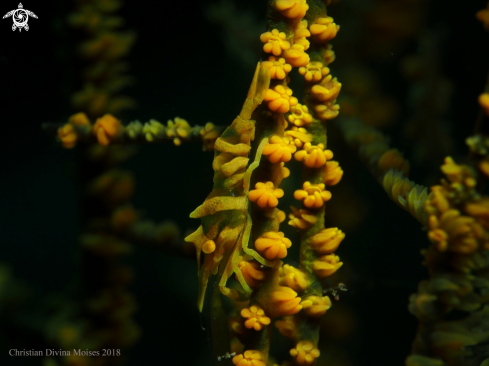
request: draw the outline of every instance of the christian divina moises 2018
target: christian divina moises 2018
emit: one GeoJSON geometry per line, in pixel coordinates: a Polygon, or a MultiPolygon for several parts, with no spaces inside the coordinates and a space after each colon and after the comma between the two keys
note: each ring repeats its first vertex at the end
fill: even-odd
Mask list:
{"type": "Polygon", "coordinates": [[[73,355],[80,356],[100,356],[102,352],[89,350],[73,349],[72,351],[68,350],[60,350],[62,349],[57,350],[53,349],[38,350],[30,349],[32,350],[27,350],[9,349],[9,355],[12,356],[69,356],[73,355]]]}

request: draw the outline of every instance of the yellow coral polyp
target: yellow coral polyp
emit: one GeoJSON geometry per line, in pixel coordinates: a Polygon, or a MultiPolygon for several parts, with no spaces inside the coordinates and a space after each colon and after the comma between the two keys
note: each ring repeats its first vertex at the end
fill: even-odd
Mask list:
{"type": "Polygon", "coordinates": [[[428,237],[432,243],[434,243],[438,251],[442,252],[447,251],[458,253],[467,254],[473,253],[479,248],[480,242],[487,243],[487,235],[474,218],[461,215],[459,211],[453,209],[445,212],[438,218],[434,215],[430,216],[428,222],[429,228],[428,237]]]}
{"type": "Polygon", "coordinates": [[[202,135],[203,143],[203,150],[206,151],[213,151],[214,149],[214,145],[216,140],[219,136],[219,132],[216,128],[214,124],[210,122],[208,122],[202,129],[200,132],[201,137],[202,135]]]}
{"type": "Polygon", "coordinates": [[[386,172],[390,169],[396,169],[403,172],[406,177],[409,172],[409,162],[405,160],[400,154],[397,149],[392,149],[385,152],[380,158],[377,163],[380,170],[386,172]]]}
{"type": "Polygon", "coordinates": [[[297,324],[297,318],[293,316],[285,316],[280,320],[276,321],[275,324],[276,328],[280,331],[280,333],[286,337],[291,339],[295,339],[298,333],[297,324]]]}
{"type": "Polygon", "coordinates": [[[326,164],[325,170],[324,181],[327,186],[333,186],[339,183],[342,178],[343,174],[343,170],[342,169],[337,161],[327,161],[326,164]]]}
{"type": "Polygon", "coordinates": [[[298,44],[302,46],[303,46],[305,51],[309,48],[310,44],[310,43],[307,38],[311,36],[310,32],[307,28],[308,25],[307,20],[302,20],[302,21],[298,23],[296,28],[294,30],[294,44],[298,44]]]}
{"type": "Polygon", "coordinates": [[[327,296],[322,297],[318,296],[310,296],[305,298],[301,303],[305,312],[308,316],[316,318],[321,316],[325,314],[327,310],[331,308],[331,299],[327,296]]]}
{"type": "Polygon", "coordinates": [[[266,366],[265,360],[265,356],[262,352],[254,350],[248,350],[241,354],[237,355],[233,357],[233,364],[237,366],[266,366]]]}
{"type": "Polygon", "coordinates": [[[264,101],[268,102],[268,106],[271,111],[282,113],[287,113],[291,106],[295,106],[298,102],[297,98],[293,97],[292,96],[293,91],[289,88],[281,85],[277,85],[274,89],[268,89],[265,96],[264,101]]]}
{"type": "Polygon", "coordinates": [[[455,183],[460,183],[464,185],[469,188],[472,188],[476,186],[477,182],[475,178],[474,173],[468,166],[456,164],[451,157],[445,157],[444,163],[441,167],[442,172],[446,175],[450,182],[455,183]]]}
{"type": "Polygon", "coordinates": [[[331,199],[331,193],[325,190],[325,186],[323,183],[317,184],[312,184],[307,180],[303,185],[303,190],[296,190],[294,193],[294,198],[303,202],[304,205],[309,208],[314,208],[316,209],[322,207],[324,203],[331,199]]]}
{"type": "Polygon", "coordinates": [[[118,119],[110,114],[106,114],[102,117],[97,119],[92,131],[95,134],[100,145],[106,146],[113,142],[119,138],[122,132],[122,127],[118,119]]]}
{"type": "Polygon", "coordinates": [[[484,226],[484,228],[489,229],[489,197],[485,196],[478,200],[466,203],[463,208],[464,213],[470,216],[475,218],[480,224],[484,226]]]}
{"type": "Polygon", "coordinates": [[[267,53],[271,53],[275,56],[281,56],[282,51],[290,49],[290,43],[286,40],[286,36],[284,32],[280,32],[276,29],[274,29],[270,32],[266,32],[261,34],[260,39],[263,44],[264,42],[263,51],[267,53]]]}
{"type": "Polygon", "coordinates": [[[165,129],[165,126],[159,122],[153,119],[151,119],[151,120],[143,125],[142,132],[144,135],[147,141],[151,142],[152,141],[156,138],[160,137],[163,133],[165,129]]]}
{"type": "Polygon", "coordinates": [[[202,247],[202,251],[206,254],[209,254],[214,252],[216,248],[216,243],[212,240],[208,240],[208,241],[204,243],[202,247]]]}
{"type": "Polygon", "coordinates": [[[251,190],[248,195],[249,200],[256,203],[260,208],[265,209],[270,209],[276,207],[278,204],[278,198],[283,197],[284,191],[279,188],[275,188],[273,182],[270,181],[265,183],[259,182],[255,184],[255,190],[251,190]]]}
{"type": "Polygon", "coordinates": [[[283,52],[283,56],[287,62],[288,63],[292,65],[294,67],[300,67],[305,66],[309,63],[310,59],[308,54],[305,52],[305,48],[303,45],[299,44],[295,44],[287,50],[283,52]]]}
{"type": "Polygon", "coordinates": [[[311,212],[307,210],[303,209],[298,209],[292,206],[291,207],[292,212],[289,216],[290,221],[287,223],[291,226],[297,229],[303,230],[307,229],[313,225],[317,222],[317,217],[311,212]]]}
{"type": "Polygon", "coordinates": [[[340,105],[336,104],[336,100],[333,100],[333,101],[315,105],[314,109],[318,117],[322,120],[329,120],[335,118],[339,113],[340,105]]]}
{"type": "Polygon", "coordinates": [[[255,243],[255,247],[258,252],[263,255],[266,259],[271,260],[278,258],[285,258],[287,254],[287,250],[292,244],[290,240],[284,236],[284,232],[275,232],[271,231],[263,234],[260,238],[256,239],[255,243]]]}
{"type": "Polygon", "coordinates": [[[334,62],[336,55],[335,57],[335,53],[332,49],[332,45],[329,43],[326,48],[325,47],[321,53],[321,55],[322,57],[326,66],[334,62]]]}
{"type": "Polygon", "coordinates": [[[316,146],[312,146],[311,143],[306,143],[303,148],[304,149],[295,153],[294,157],[296,161],[303,162],[308,168],[318,168],[326,164],[326,161],[332,159],[333,155],[332,150],[324,150],[324,145],[321,143],[316,146]]]}
{"type": "Polygon", "coordinates": [[[331,74],[328,74],[320,83],[315,85],[311,88],[312,96],[320,102],[330,102],[336,99],[338,96],[342,86],[342,84],[338,82],[337,77],[333,78],[331,74]]]}
{"type": "Polygon", "coordinates": [[[260,268],[260,264],[256,261],[249,261],[241,260],[238,262],[238,266],[247,284],[251,288],[256,288],[265,277],[264,272],[260,268]]]}
{"type": "Polygon", "coordinates": [[[242,309],[240,313],[242,317],[246,319],[244,323],[245,327],[249,329],[253,329],[259,331],[265,326],[270,324],[271,320],[270,318],[266,316],[264,310],[257,306],[250,306],[252,307],[242,309]]]}
{"type": "Polygon", "coordinates": [[[335,24],[332,17],[323,17],[321,18],[317,18],[313,24],[309,27],[312,37],[318,42],[326,42],[334,38],[339,30],[340,26],[335,24]]]}
{"type": "Polygon", "coordinates": [[[310,124],[313,120],[312,116],[309,112],[309,110],[307,106],[299,103],[297,105],[292,107],[290,110],[290,114],[288,117],[289,122],[299,127],[310,124]]]}
{"type": "Polygon", "coordinates": [[[272,301],[273,305],[273,309],[275,317],[277,317],[296,314],[302,309],[302,305],[300,305],[301,299],[300,297],[297,297],[297,293],[289,287],[279,286],[277,290],[273,291],[270,297],[272,301]]]}
{"type": "Polygon", "coordinates": [[[275,8],[285,17],[291,19],[300,19],[304,17],[309,7],[305,0],[277,0],[275,3],[275,8]]]}
{"type": "Polygon", "coordinates": [[[290,350],[290,354],[294,359],[296,364],[300,366],[305,366],[314,364],[315,360],[320,356],[320,352],[314,345],[311,341],[301,341],[297,343],[296,347],[290,350]]]}
{"type": "Polygon", "coordinates": [[[295,291],[299,293],[305,291],[309,284],[307,274],[296,268],[290,265],[284,264],[280,270],[280,284],[289,287],[295,291]]]}
{"type": "Polygon", "coordinates": [[[57,129],[59,130],[58,131],[58,137],[61,142],[62,146],[67,149],[71,149],[71,148],[75,147],[78,139],[78,136],[75,129],[73,125],[69,123],[68,123],[57,129]]]}
{"type": "Polygon", "coordinates": [[[329,254],[321,257],[314,261],[313,262],[313,269],[316,275],[321,279],[328,277],[335,273],[343,264],[343,262],[340,262],[340,258],[333,254],[329,254]]]}
{"type": "Polygon", "coordinates": [[[125,134],[131,138],[131,139],[135,139],[136,138],[141,134],[143,129],[143,125],[138,121],[133,121],[128,124],[125,129],[125,134]]]}
{"type": "Polygon", "coordinates": [[[336,228],[330,228],[324,229],[315,235],[310,239],[310,243],[313,250],[319,255],[323,255],[331,253],[335,251],[345,237],[345,235],[342,231],[335,227],[336,228]]]}
{"type": "Polygon", "coordinates": [[[426,212],[431,215],[438,215],[447,211],[450,209],[450,204],[448,200],[448,193],[444,187],[440,186],[435,186],[431,187],[431,199],[426,200],[425,208],[426,212]]]}
{"type": "Polygon", "coordinates": [[[292,153],[296,152],[296,146],[289,143],[289,140],[285,138],[282,138],[276,135],[275,135],[270,138],[270,143],[265,146],[262,153],[264,156],[268,156],[268,158],[271,163],[275,163],[288,162],[292,157],[292,153]]]}
{"type": "Polygon", "coordinates": [[[167,137],[173,138],[173,141],[176,146],[180,146],[183,139],[187,138],[190,132],[191,128],[186,120],[175,116],[174,121],[170,120],[167,123],[166,133],[167,137]]]}
{"type": "Polygon", "coordinates": [[[286,131],[284,135],[292,141],[293,141],[295,145],[299,148],[301,148],[305,143],[313,141],[312,140],[312,134],[308,133],[306,129],[302,127],[297,127],[295,126],[291,128],[292,129],[286,131]]]}
{"type": "Polygon", "coordinates": [[[324,66],[322,62],[314,61],[315,62],[310,62],[305,66],[299,68],[299,73],[304,76],[305,80],[309,82],[318,82],[330,72],[329,68],[324,66]]]}
{"type": "Polygon", "coordinates": [[[271,79],[283,80],[292,69],[292,66],[289,64],[287,64],[284,58],[278,58],[271,55],[267,61],[262,62],[262,65],[266,66],[270,71],[270,75],[271,79]]]}
{"type": "Polygon", "coordinates": [[[73,125],[76,126],[90,126],[90,121],[86,114],[82,112],[80,112],[70,116],[70,117],[68,122],[73,125]]]}

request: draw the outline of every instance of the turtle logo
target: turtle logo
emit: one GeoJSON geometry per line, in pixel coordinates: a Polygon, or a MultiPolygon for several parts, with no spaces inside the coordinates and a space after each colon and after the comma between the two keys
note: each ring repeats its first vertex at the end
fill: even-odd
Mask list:
{"type": "Polygon", "coordinates": [[[39,17],[32,12],[23,8],[23,4],[19,3],[18,8],[11,11],[4,15],[3,18],[4,19],[8,17],[12,16],[14,25],[13,23],[12,30],[14,31],[18,28],[20,33],[23,27],[27,32],[29,29],[29,27],[27,23],[29,18],[29,16],[33,17],[37,19],[39,17]]]}

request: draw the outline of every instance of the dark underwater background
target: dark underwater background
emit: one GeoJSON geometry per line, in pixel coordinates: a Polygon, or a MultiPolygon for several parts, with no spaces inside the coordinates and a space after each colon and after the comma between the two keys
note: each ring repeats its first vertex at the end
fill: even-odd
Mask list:
{"type": "MultiPolygon", "coordinates": [[[[41,129],[41,123],[64,123],[74,111],[70,105],[70,95],[80,86],[80,65],[75,50],[77,39],[64,20],[72,9],[71,1],[28,1],[22,3],[40,19],[29,19],[30,31],[11,31],[12,19],[0,20],[0,261],[11,266],[15,278],[29,284],[29,306],[34,307],[45,295],[66,291],[76,279],[79,251],[76,238],[80,230],[75,171],[76,151],[62,149],[57,141],[41,129]]],[[[331,365],[403,365],[416,332],[417,320],[407,310],[408,299],[428,272],[421,264],[420,250],[429,246],[425,232],[411,216],[392,203],[352,150],[348,149],[338,133],[332,127],[327,142],[345,171],[343,181],[331,190],[333,195],[325,227],[340,226],[347,234],[337,253],[345,264],[342,275],[350,290],[339,299],[341,312],[336,322],[326,323],[323,338],[339,356],[331,365]],[[351,186],[350,191],[334,193],[343,184],[351,186]],[[340,338],[334,335],[336,327],[346,330],[340,338]]],[[[216,18],[210,9],[220,3],[215,0],[162,2],[144,1],[127,1],[119,13],[126,19],[126,27],[137,32],[137,42],[127,58],[135,83],[123,92],[138,101],[138,107],[118,116],[124,124],[137,119],[144,122],[153,117],[163,123],[177,116],[184,118],[192,125],[211,121],[217,125],[229,125],[240,110],[261,52],[258,36],[264,29],[266,1],[235,1],[235,13],[246,17],[235,21],[235,40],[229,33],[229,23],[216,18]],[[246,35],[256,31],[255,43],[249,43],[246,35]]],[[[197,268],[194,260],[155,253],[148,249],[135,247],[133,253],[124,260],[135,269],[135,278],[129,289],[137,298],[138,310],[134,316],[142,331],[139,341],[124,353],[127,365],[174,365],[203,366],[212,364],[206,333],[201,329],[197,307],[197,268]]],[[[447,130],[452,139],[452,156],[463,163],[468,152],[463,140],[472,133],[478,110],[477,97],[484,89],[489,63],[489,35],[475,18],[475,13],[486,6],[486,1],[459,2],[435,0],[428,4],[428,28],[443,29],[446,34],[440,48],[440,70],[453,83],[454,91],[446,112],[447,130]]],[[[176,147],[171,144],[145,145],[124,167],[132,170],[136,178],[136,193],[131,203],[156,221],[171,220],[178,223],[183,232],[197,227],[199,222],[188,217],[212,189],[212,153],[204,152],[197,142],[176,147]]],[[[390,57],[370,58],[365,65],[374,72],[384,92],[398,100],[400,110],[395,120],[383,130],[392,136],[392,143],[409,159],[413,156],[417,142],[406,138],[403,127],[409,116],[408,93],[409,83],[399,72],[400,59],[416,50],[417,41],[415,37],[395,49],[390,57]]],[[[412,162],[410,178],[421,184],[435,184],[442,174],[426,159],[416,163],[412,162]]],[[[8,357],[8,350],[0,344],[0,365],[41,365],[41,359],[33,357],[8,357]]],[[[327,10],[339,25],[359,2],[342,0],[327,10]]],[[[285,183],[286,196],[301,183],[297,175],[285,183]]],[[[348,61],[338,48],[332,72],[348,61]]],[[[1,14],[18,7],[15,1],[1,1],[1,14]]],[[[295,74],[294,94],[300,96],[301,83],[295,74]]],[[[4,327],[0,332],[0,341],[9,337],[4,327]]],[[[332,44],[336,44],[347,29],[342,29],[332,44]]],[[[293,241],[294,231],[287,227],[286,232],[293,241]]]]}

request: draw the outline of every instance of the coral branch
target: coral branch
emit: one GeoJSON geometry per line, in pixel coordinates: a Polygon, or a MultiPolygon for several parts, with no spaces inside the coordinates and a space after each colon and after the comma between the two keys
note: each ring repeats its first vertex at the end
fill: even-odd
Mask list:
{"type": "Polygon", "coordinates": [[[428,197],[427,188],[408,180],[409,164],[397,150],[389,147],[389,138],[375,128],[365,126],[360,120],[352,118],[342,118],[336,125],[342,133],[345,140],[350,147],[358,151],[359,155],[376,179],[384,188],[389,197],[398,205],[407,211],[421,223],[427,225],[427,215],[424,213],[423,208],[428,197]]]}

